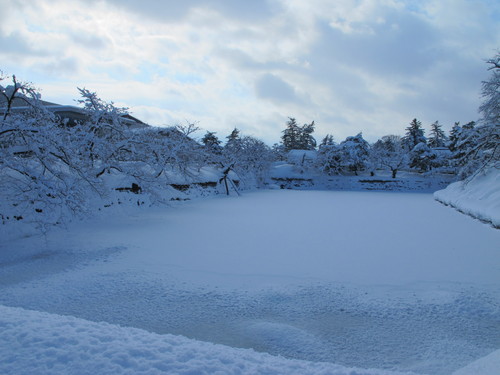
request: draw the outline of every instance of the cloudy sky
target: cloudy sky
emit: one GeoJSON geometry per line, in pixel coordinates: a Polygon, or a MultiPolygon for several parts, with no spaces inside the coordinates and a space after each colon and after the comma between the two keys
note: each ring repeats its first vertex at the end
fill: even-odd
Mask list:
{"type": "Polygon", "coordinates": [[[270,144],[278,142],[288,117],[295,117],[300,124],[315,121],[318,141],[329,132],[338,142],[361,131],[370,142],[386,134],[404,134],[404,129],[413,118],[418,118],[426,128],[437,119],[447,131],[455,121],[466,122],[477,119],[481,84],[489,76],[484,60],[493,56],[500,47],[500,3],[496,0],[127,0],[0,0],[0,70],[32,83],[41,90],[43,100],[73,105],[78,96],[77,87],[84,87],[97,92],[101,98],[129,108],[132,114],[153,125],[164,126],[195,122],[203,129],[215,131],[222,140],[235,127],[270,144]]]}

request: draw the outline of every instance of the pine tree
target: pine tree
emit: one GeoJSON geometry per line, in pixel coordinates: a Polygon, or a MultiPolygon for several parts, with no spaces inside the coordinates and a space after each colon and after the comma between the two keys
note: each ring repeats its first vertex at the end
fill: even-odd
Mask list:
{"type": "Polygon", "coordinates": [[[427,145],[427,140],[424,134],[424,130],[420,121],[414,118],[406,129],[406,133],[402,140],[405,148],[409,154],[410,159],[409,164],[411,168],[415,168],[421,171],[427,171],[430,165],[431,155],[430,149],[427,145]]]}
{"type": "Polygon", "coordinates": [[[452,165],[460,170],[463,169],[468,162],[469,157],[472,150],[477,143],[479,135],[478,130],[474,121],[472,121],[462,126],[457,123],[456,122],[450,133],[450,143],[449,147],[452,154],[451,159],[452,165]]]}
{"type": "Polygon", "coordinates": [[[300,129],[296,122],[295,118],[288,117],[290,118],[287,122],[287,128],[283,132],[282,138],[282,142],[284,146],[285,152],[295,149],[300,149],[299,144],[300,146],[300,129]]]}
{"type": "Polygon", "coordinates": [[[309,124],[305,124],[300,128],[299,139],[299,149],[306,150],[314,150],[316,147],[316,141],[312,135],[315,129],[315,125],[314,120],[313,122],[309,124]]]}
{"type": "Polygon", "coordinates": [[[220,146],[221,142],[215,134],[214,132],[207,131],[201,141],[206,149],[208,160],[207,158],[207,162],[212,163],[219,163],[221,158],[222,152],[222,147],[220,146]]]}
{"type": "Polygon", "coordinates": [[[316,162],[317,167],[322,171],[330,175],[338,174],[341,169],[341,163],[340,151],[338,145],[336,144],[332,135],[327,134],[322,140],[319,146],[318,151],[318,156],[316,162]]]}
{"type": "Polygon", "coordinates": [[[319,146],[319,148],[320,148],[324,146],[331,145],[335,144],[333,136],[329,134],[327,134],[322,140],[319,146]]]}
{"type": "Polygon", "coordinates": [[[437,121],[430,125],[432,126],[431,127],[430,134],[428,142],[429,147],[433,148],[440,147],[445,147],[448,139],[447,138],[444,131],[442,130],[442,126],[440,125],[438,121],[437,121]]]}
{"type": "Polygon", "coordinates": [[[455,152],[456,151],[457,143],[459,139],[462,128],[460,125],[460,122],[455,122],[453,126],[450,131],[449,138],[448,136],[449,141],[448,146],[451,152],[455,152]]]}
{"type": "Polygon", "coordinates": [[[427,143],[426,137],[425,137],[421,122],[415,118],[411,121],[410,125],[406,128],[406,133],[403,138],[403,142],[408,151],[410,151],[416,146],[420,143],[427,143]]]}
{"type": "Polygon", "coordinates": [[[298,125],[295,119],[290,117],[287,123],[287,128],[283,131],[282,140],[283,145],[286,152],[293,150],[314,150],[316,146],[316,141],[312,135],[315,129],[315,125],[314,120],[312,123],[301,126],[298,125]]]}
{"type": "Polygon", "coordinates": [[[432,152],[427,144],[423,142],[419,142],[411,151],[410,154],[410,168],[416,169],[420,172],[426,172],[431,169],[433,159],[436,157],[432,152]]]}
{"type": "Polygon", "coordinates": [[[230,145],[240,140],[240,131],[236,128],[234,128],[230,135],[226,137],[227,141],[226,146],[230,145]]]}

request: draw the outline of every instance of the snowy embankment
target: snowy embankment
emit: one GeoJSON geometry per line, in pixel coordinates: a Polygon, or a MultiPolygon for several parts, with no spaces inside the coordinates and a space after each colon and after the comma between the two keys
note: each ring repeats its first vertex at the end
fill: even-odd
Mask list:
{"type": "Polygon", "coordinates": [[[272,187],[284,189],[309,190],[360,191],[376,191],[409,192],[432,193],[447,186],[450,182],[454,180],[455,176],[448,174],[430,174],[426,175],[417,173],[399,172],[396,178],[392,178],[390,172],[384,171],[378,171],[375,175],[371,176],[368,172],[363,173],[358,176],[352,175],[334,175],[330,176],[323,173],[318,173],[308,168],[286,163],[275,163],[270,173],[269,182],[272,187]]]}
{"type": "Polygon", "coordinates": [[[0,373],[5,374],[27,375],[32,374],[42,375],[93,374],[103,375],[144,374],[200,374],[240,374],[335,375],[393,375],[409,373],[375,370],[366,370],[349,368],[329,363],[318,363],[296,360],[291,360],[245,349],[240,349],[192,340],[180,336],[155,334],[139,329],[122,327],[106,323],[96,323],[77,318],[7,307],[0,305],[0,373]]]}
{"type": "Polygon", "coordinates": [[[493,168],[483,174],[479,174],[469,181],[461,181],[450,184],[446,189],[440,190],[434,193],[434,197],[443,204],[451,206],[459,211],[478,219],[492,224],[495,228],[500,228],[500,170],[493,168]]]}
{"type": "Polygon", "coordinates": [[[455,371],[452,375],[497,375],[500,371],[500,350],[498,350],[478,360],[459,370],[455,371]]]}

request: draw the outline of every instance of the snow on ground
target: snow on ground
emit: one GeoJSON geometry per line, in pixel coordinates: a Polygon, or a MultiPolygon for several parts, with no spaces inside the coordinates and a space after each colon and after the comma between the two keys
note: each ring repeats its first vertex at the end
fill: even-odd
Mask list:
{"type": "Polygon", "coordinates": [[[192,340],[179,336],[154,334],[140,329],[126,328],[105,323],[97,323],[75,318],[25,310],[24,309],[0,306],[0,373],[5,374],[27,375],[35,374],[39,375],[96,374],[102,375],[131,374],[136,375],[173,374],[235,374],[340,375],[391,375],[404,374],[387,371],[354,369],[327,363],[317,363],[286,359],[256,352],[251,350],[238,349],[192,340]]]}
{"type": "Polygon", "coordinates": [[[335,175],[329,176],[310,169],[305,166],[276,162],[270,172],[270,182],[274,188],[308,190],[318,190],[365,191],[383,191],[432,193],[445,187],[455,180],[455,176],[450,174],[429,174],[411,173],[402,171],[397,174],[397,178],[392,178],[391,173],[386,171],[378,171],[372,176],[366,172],[359,175],[335,175]]]}
{"type": "Polygon", "coordinates": [[[493,375],[498,374],[500,367],[500,350],[498,350],[480,359],[453,373],[452,375],[493,375]]]}
{"type": "Polygon", "coordinates": [[[460,181],[449,185],[446,189],[435,192],[434,195],[437,200],[445,204],[453,207],[462,212],[471,216],[490,223],[495,227],[500,228],[500,170],[495,168],[491,168],[485,173],[481,173],[473,178],[471,181],[460,181]]]}
{"type": "MultiPolygon", "coordinates": [[[[431,194],[295,191],[286,190],[246,194],[240,198],[219,198],[183,203],[175,207],[133,213],[125,217],[75,224],[68,229],[1,243],[0,252],[0,304],[142,329],[150,332],[122,329],[123,335],[171,334],[313,362],[328,362],[350,367],[448,375],[500,348],[500,252],[500,232],[490,227],[435,202],[431,194]]],[[[21,366],[26,362],[10,348],[16,341],[8,338],[1,347],[0,354],[21,366]]],[[[7,325],[21,330],[16,340],[22,340],[22,324],[11,320],[7,325]]],[[[184,356],[198,362],[196,351],[187,349],[184,356]]],[[[4,308],[10,315],[39,314],[4,308]]],[[[277,368],[296,365],[281,358],[277,368]]],[[[154,340],[182,340],[169,336],[155,336],[154,340]]],[[[58,321],[58,316],[41,314],[50,321],[58,321]]],[[[130,345],[140,350],[141,339],[130,345]]],[[[303,365],[316,371],[318,364],[303,365]]],[[[84,321],[85,327],[99,327],[84,321]]],[[[127,357],[131,362],[139,352],[127,357]]]]}

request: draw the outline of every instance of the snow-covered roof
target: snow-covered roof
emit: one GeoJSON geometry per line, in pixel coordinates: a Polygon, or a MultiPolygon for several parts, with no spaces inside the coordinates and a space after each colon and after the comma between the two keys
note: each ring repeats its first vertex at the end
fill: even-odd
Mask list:
{"type": "MultiPolygon", "coordinates": [[[[70,105],[63,105],[41,100],[37,100],[36,104],[41,105],[58,116],[63,120],[67,119],[71,121],[81,121],[87,118],[87,112],[82,108],[70,105]]],[[[28,111],[33,108],[34,100],[24,96],[18,96],[11,102],[11,112],[23,112],[28,111]]],[[[129,114],[121,115],[121,120],[127,125],[131,127],[143,127],[148,126],[147,124],[129,114]]],[[[6,98],[0,95],[0,114],[4,114],[7,104],[6,98]]]]}
{"type": "Polygon", "coordinates": [[[290,150],[287,155],[287,158],[288,162],[295,164],[300,164],[304,161],[312,161],[316,160],[317,156],[317,151],[313,150],[290,150]]]}

